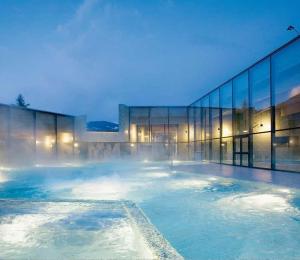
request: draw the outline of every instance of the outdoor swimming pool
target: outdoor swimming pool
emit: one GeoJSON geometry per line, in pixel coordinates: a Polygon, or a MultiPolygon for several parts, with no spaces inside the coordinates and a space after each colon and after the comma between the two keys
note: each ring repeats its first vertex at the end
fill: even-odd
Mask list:
{"type": "MultiPolygon", "coordinates": [[[[189,173],[184,171],[171,170],[168,163],[120,162],[116,163],[105,163],[80,166],[56,167],[36,167],[31,169],[13,170],[4,168],[0,170],[0,199],[25,199],[31,201],[56,201],[71,200],[102,201],[113,200],[118,201],[129,200],[136,203],[160,232],[181,255],[187,259],[300,259],[300,193],[298,189],[258,182],[221,177],[214,171],[189,173]]],[[[0,230],[9,230],[14,233],[14,218],[23,214],[21,209],[16,216],[12,215],[10,222],[3,222],[4,216],[23,207],[10,205],[10,212],[2,205],[0,212],[0,230]]],[[[92,231],[94,225],[99,225],[95,217],[103,214],[92,210],[93,214],[84,214],[84,221],[92,231]]],[[[134,256],[141,256],[135,243],[133,239],[129,241],[123,241],[123,252],[129,246],[125,244],[131,243],[132,252],[138,252],[134,256]]],[[[123,225],[116,225],[117,231],[119,238],[128,233],[123,225]]],[[[126,221],[122,222],[123,214],[119,212],[114,219],[119,221],[129,228],[126,221]]],[[[5,243],[1,235],[0,240],[0,259],[5,243]]],[[[76,217],[70,225],[74,227],[73,222],[78,223],[83,217],[76,217]]],[[[34,223],[42,220],[38,218],[31,221],[34,223]]],[[[28,238],[20,236],[20,240],[28,238]]],[[[145,258],[151,256],[150,252],[145,258]]]]}

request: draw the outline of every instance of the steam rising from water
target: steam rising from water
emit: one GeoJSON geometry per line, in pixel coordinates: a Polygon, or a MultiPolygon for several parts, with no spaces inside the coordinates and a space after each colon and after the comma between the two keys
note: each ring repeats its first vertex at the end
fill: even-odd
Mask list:
{"type": "Polygon", "coordinates": [[[194,178],[196,179],[183,179],[172,181],[171,180],[170,187],[173,189],[202,189],[210,185],[210,182],[209,182],[205,180],[201,180],[194,178]]]}
{"type": "Polygon", "coordinates": [[[249,193],[251,194],[229,196],[218,201],[219,206],[237,211],[243,211],[250,212],[254,211],[267,212],[284,212],[292,208],[289,202],[288,203],[288,198],[279,195],[273,194],[253,194],[249,193]]]}
{"type": "Polygon", "coordinates": [[[6,173],[2,171],[0,171],[0,183],[3,183],[8,181],[9,179],[7,173],[6,173]]]}

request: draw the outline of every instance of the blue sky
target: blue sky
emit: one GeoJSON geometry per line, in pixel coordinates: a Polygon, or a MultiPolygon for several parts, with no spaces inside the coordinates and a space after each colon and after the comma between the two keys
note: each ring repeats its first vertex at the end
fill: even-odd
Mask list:
{"type": "Polygon", "coordinates": [[[133,105],[185,105],[190,103],[296,35],[285,30],[290,23],[300,29],[300,1],[266,0],[239,1],[227,0],[178,1],[172,0],[121,0],[117,1],[93,0],[0,0],[0,103],[13,103],[18,94],[22,93],[33,108],[72,114],[87,114],[90,120],[99,120],[118,121],[118,103],[133,105]]]}

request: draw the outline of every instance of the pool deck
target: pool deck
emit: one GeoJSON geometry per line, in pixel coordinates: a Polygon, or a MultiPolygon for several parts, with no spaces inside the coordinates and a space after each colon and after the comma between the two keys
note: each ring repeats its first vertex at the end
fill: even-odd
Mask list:
{"type": "Polygon", "coordinates": [[[182,163],[177,164],[175,163],[172,167],[173,170],[189,172],[196,173],[210,174],[223,177],[252,181],[269,183],[277,185],[300,189],[300,174],[291,172],[280,171],[276,171],[261,169],[245,167],[236,166],[228,165],[213,163],[198,163],[194,164],[190,163],[182,163]]]}

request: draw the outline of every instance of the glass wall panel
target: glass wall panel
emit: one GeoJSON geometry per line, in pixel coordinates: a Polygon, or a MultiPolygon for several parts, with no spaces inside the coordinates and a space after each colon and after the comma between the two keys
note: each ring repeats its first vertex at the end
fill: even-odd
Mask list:
{"type": "Polygon", "coordinates": [[[283,170],[299,171],[300,161],[300,129],[293,129],[295,130],[290,130],[278,131],[277,130],[274,144],[276,157],[275,160],[276,165],[276,169],[283,170]]]}
{"type": "Polygon", "coordinates": [[[73,117],[63,116],[58,115],[57,118],[57,153],[58,159],[62,160],[66,160],[73,159],[74,139],[74,119],[73,117]]]}
{"type": "Polygon", "coordinates": [[[222,135],[223,137],[232,136],[232,82],[230,82],[220,87],[220,102],[222,117],[222,135]]]}
{"type": "Polygon", "coordinates": [[[195,108],[193,107],[188,107],[188,114],[189,130],[189,142],[191,142],[195,140],[195,108]]]}
{"type": "Polygon", "coordinates": [[[251,93],[251,111],[252,117],[251,128],[254,133],[260,132],[271,131],[271,111],[270,106],[271,108],[270,85],[270,60],[269,58],[250,69],[249,74],[249,78],[251,93]]]}
{"type": "Polygon", "coordinates": [[[8,157],[8,153],[7,153],[9,141],[9,135],[8,130],[9,124],[8,120],[9,114],[9,110],[8,106],[4,106],[0,105],[0,162],[2,163],[6,162],[6,161],[8,157]]]}
{"type": "Polygon", "coordinates": [[[36,152],[37,160],[40,161],[50,161],[55,159],[56,157],[56,147],[57,143],[56,136],[56,128],[55,115],[46,113],[37,112],[36,115],[36,152]]]}
{"type": "Polygon", "coordinates": [[[189,151],[188,150],[189,148],[188,143],[177,143],[177,148],[176,159],[181,160],[188,160],[189,151]]]}
{"type": "Polygon", "coordinates": [[[195,160],[195,148],[196,142],[192,141],[193,142],[189,142],[189,155],[188,160],[195,160]]]}
{"type": "Polygon", "coordinates": [[[202,124],[201,113],[202,109],[201,108],[201,103],[199,100],[195,105],[194,110],[195,108],[195,139],[198,141],[203,140],[201,139],[202,131],[202,124]]]}
{"type": "Polygon", "coordinates": [[[205,140],[203,144],[204,144],[203,149],[204,149],[203,152],[204,158],[202,158],[206,161],[209,161],[211,157],[210,156],[211,152],[210,150],[211,144],[211,140],[205,140]]]}
{"type": "Polygon", "coordinates": [[[201,160],[199,161],[203,160],[203,156],[202,154],[203,148],[202,150],[203,145],[201,141],[196,141],[195,144],[195,149],[194,154],[195,160],[201,160]]]}
{"type": "Polygon", "coordinates": [[[248,133],[249,129],[249,99],[248,78],[248,72],[245,72],[237,77],[233,80],[234,96],[233,105],[234,103],[234,134],[237,135],[248,133]]]}
{"type": "Polygon", "coordinates": [[[168,141],[168,108],[156,107],[152,107],[154,108],[150,108],[150,118],[151,142],[160,142],[167,143],[168,141]]]}
{"type": "Polygon", "coordinates": [[[188,129],[187,112],[187,108],[185,107],[172,107],[170,108],[169,109],[169,137],[170,142],[188,142],[188,129]]]}
{"type": "Polygon", "coordinates": [[[256,167],[267,168],[271,168],[271,134],[269,133],[262,133],[260,134],[254,134],[253,137],[253,166],[256,167]]]}
{"type": "Polygon", "coordinates": [[[211,93],[210,96],[210,102],[211,114],[212,132],[212,138],[219,138],[220,136],[220,118],[219,99],[219,89],[217,89],[211,93]]]}
{"type": "Polygon", "coordinates": [[[210,115],[209,100],[209,96],[204,97],[201,102],[202,110],[201,118],[202,122],[201,124],[202,126],[202,132],[201,139],[204,140],[211,138],[210,127],[211,124],[210,119],[211,119],[210,115]]]}
{"type": "Polygon", "coordinates": [[[125,141],[128,142],[129,140],[129,107],[125,105],[121,104],[119,106],[119,132],[124,134],[125,141]]]}
{"type": "Polygon", "coordinates": [[[213,139],[212,142],[212,159],[211,159],[213,162],[220,163],[220,139],[213,139]]]}
{"type": "Polygon", "coordinates": [[[300,127],[300,41],[297,41],[272,56],[272,82],[274,94],[275,110],[275,117],[276,129],[284,129],[289,128],[300,127]]]}
{"type": "Polygon", "coordinates": [[[149,108],[136,108],[132,107],[131,109],[130,107],[130,141],[133,142],[149,142],[150,140],[150,127],[149,123],[150,119],[150,113],[149,108]]]}
{"type": "Polygon", "coordinates": [[[15,163],[19,163],[26,164],[34,161],[35,157],[35,148],[34,125],[34,112],[30,110],[22,109],[11,107],[10,110],[10,126],[11,124],[10,133],[11,138],[10,141],[10,159],[15,163]]]}
{"type": "Polygon", "coordinates": [[[226,138],[222,138],[221,143],[221,162],[227,164],[231,164],[233,163],[232,159],[233,155],[233,146],[232,137],[228,137],[226,138]]]}

